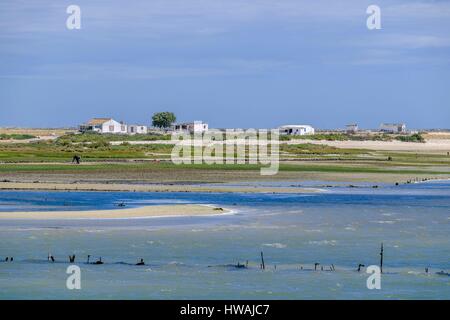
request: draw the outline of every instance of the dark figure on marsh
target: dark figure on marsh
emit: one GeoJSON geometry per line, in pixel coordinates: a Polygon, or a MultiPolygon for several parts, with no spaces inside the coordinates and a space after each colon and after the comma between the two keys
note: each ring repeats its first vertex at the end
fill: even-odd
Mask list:
{"type": "Polygon", "coordinates": [[[363,264],[359,264],[358,267],[357,271],[360,272],[361,271],[361,267],[365,267],[365,265],[363,264]]]}
{"type": "Polygon", "coordinates": [[[55,262],[55,260],[53,256],[50,256],[51,261],[54,262],[55,262]]]}
{"type": "Polygon", "coordinates": [[[10,262],[13,262],[14,258],[12,257],[10,257],[10,262]]]}
{"type": "Polygon", "coordinates": [[[9,261],[9,257],[6,257],[5,262],[8,262],[9,261]]]}
{"type": "Polygon", "coordinates": [[[140,266],[145,265],[144,261],[141,257],[140,262],[139,262],[135,265],[140,266]]]}
{"type": "Polygon", "coordinates": [[[74,157],[73,155],[72,163],[80,164],[81,160],[81,157],[77,155],[75,155],[74,157]]]}
{"type": "Polygon", "coordinates": [[[103,264],[101,256],[98,261],[97,259],[96,263],[95,261],[94,264],[99,265],[103,264]]]}
{"type": "Polygon", "coordinates": [[[71,256],[69,256],[69,261],[70,263],[74,263],[75,261],[75,255],[71,256]]]}
{"type": "Polygon", "coordinates": [[[318,266],[321,264],[319,263],[315,263],[314,266],[314,270],[316,271],[318,266]]]}

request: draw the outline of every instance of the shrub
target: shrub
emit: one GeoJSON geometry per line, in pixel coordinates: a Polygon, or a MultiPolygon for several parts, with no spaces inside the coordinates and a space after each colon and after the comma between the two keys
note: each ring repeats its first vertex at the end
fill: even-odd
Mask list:
{"type": "Polygon", "coordinates": [[[36,136],[28,134],[0,134],[0,140],[11,140],[9,139],[18,140],[23,140],[32,139],[36,138],[36,136]]]}
{"type": "Polygon", "coordinates": [[[408,136],[397,136],[396,139],[403,142],[420,142],[422,143],[426,141],[420,133],[416,133],[408,136]]]}

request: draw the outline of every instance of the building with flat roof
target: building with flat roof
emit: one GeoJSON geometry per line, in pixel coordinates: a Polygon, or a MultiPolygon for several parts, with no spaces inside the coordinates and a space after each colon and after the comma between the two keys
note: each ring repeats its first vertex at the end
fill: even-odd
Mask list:
{"type": "Polygon", "coordinates": [[[311,135],[315,133],[315,129],[312,126],[308,125],[286,125],[278,127],[280,135],[311,135]]]}
{"type": "Polygon", "coordinates": [[[138,125],[134,124],[132,125],[127,125],[127,130],[128,134],[134,135],[135,134],[147,134],[148,132],[148,127],[144,125],[138,125]]]}
{"type": "Polygon", "coordinates": [[[172,126],[172,130],[174,131],[181,132],[198,133],[202,133],[206,131],[208,131],[208,124],[201,121],[193,121],[195,122],[190,122],[173,124],[172,126]]]}
{"type": "Polygon", "coordinates": [[[380,130],[381,132],[390,133],[407,133],[406,126],[404,123],[382,123],[380,126],[380,130]]]}

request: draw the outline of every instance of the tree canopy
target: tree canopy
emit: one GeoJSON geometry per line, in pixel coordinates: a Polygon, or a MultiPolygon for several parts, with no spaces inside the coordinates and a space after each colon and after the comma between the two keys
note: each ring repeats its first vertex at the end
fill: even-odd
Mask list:
{"type": "Polygon", "coordinates": [[[176,120],[176,117],[174,113],[170,112],[156,112],[152,117],[152,123],[154,127],[163,128],[167,128],[171,126],[176,120]]]}

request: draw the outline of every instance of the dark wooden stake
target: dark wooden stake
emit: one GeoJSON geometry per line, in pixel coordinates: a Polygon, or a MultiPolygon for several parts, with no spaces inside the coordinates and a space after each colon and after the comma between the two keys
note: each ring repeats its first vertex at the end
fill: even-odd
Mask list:
{"type": "Polygon", "coordinates": [[[382,274],[383,272],[383,253],[384,255],[383,250],[383,243],[381,243],[380,259],[380,270],[382,274]]]}
{"type": "Polygon", "coordinates": [[[261,267],[264,271],[265,269],[265,265],[263,253],[261,250],[261,267]]]}

